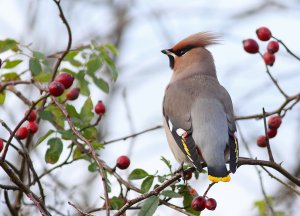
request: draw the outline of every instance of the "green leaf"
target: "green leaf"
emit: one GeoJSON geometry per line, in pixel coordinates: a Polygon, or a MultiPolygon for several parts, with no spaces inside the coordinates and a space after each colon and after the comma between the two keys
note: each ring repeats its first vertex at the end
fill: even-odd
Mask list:
{"type": "Polygon", "coordinates": [[[18,45],[18,44],[15,40],[9,39],[5,39],[7,40],[0,40],[0,53],[4,52],[8,50],[12,50],[16,52],[17,51],[19,50],[18,45]]]}
{"type": "Polygon", "coordinates": [[[51,73],[47,73],[43,72],[41,73],[40,73],[34,77],[34,80],[40,82],[46,83],[50,81],[52,76],[52,75],[51,73]]]}
{"type": "Polygon", "coordinates": [[[152,196],[147,199],[146,200],[143,204],[142,208],[141,209],[139,212],[138,216],[152,216],[155,212],[158,207],[159,203],[159,198],[156,196],[152,196]]]}
{"type": "Polygon", "coordinates": [[[60,126],[58,127],[64,128],[64,124],[65,118],[61,111],[60,111],[58,107],[51,105],[44,109],[46,110],[40,112],[39,115],[41,119],[46,120],[50,122],[55,126],[60,126]]]}
{"type": "Polygon", "coordinates": [[[48,141],[47,145],[49,145],[49,147],[46,152],[45,159],[46,162],[51,164],[55,164],[58,161],[63,149],[63,144],[60,138],[53,138],[49,140],[48,141]]]}
{"type": "Polygon", "coordinates": [[[55,132],[55,131],[51,129],[52,130],[50,130],[44,135],[40,137],[34,146],[35,147],[36,147],[41,143],[47,138],[54,132],[55,132]]]}
{"type": "Polygon", "coordinates": [[[92,112],[93,106],[93,105],[92,101],[90,97],[89,96],[82,107],[81,111],[80,112],[80,119],[85,123],[83,124],[89,125],[94,116],[94,112],[92,112]]]}
{"type": "Polygon", "coordinates": [[[97,86],[99,88],[106,93],[109,93],[109,87],[108,83],[104,80],[100,78],[99,79],[95,77],[93,79],[94,82],[97,86]]]}
{"type": "Polygon", "coordinates": [[[8,60],[6,61],[5,62],[5,66],[2,68],[8,69],[16,67],[16,66],[22,62],[22,60],[14,60],[12,61],[8,60]]]}
{"type": "Polygon", "coordinates": [[[117,196],[113,196],[110,200],[110,204],[114,210],[118,210],[124,206],[125,204],[125,203],[124,199],[116,197],[117,196]]]}
{"type": "Polygon", "coordinates": [[[154,177],[155,176],[151,175],[149,176],[143,180],[141,187],[142,194],[143,193],[145,193],[149,191],[153,183],[154,177]]]}
{"type": "Polygon", "coordinates": [[[169,169],[170,173],[172,173],[172,166],[169,160],[162,156],[161,157],[161,161],[162,161],[166,164],[169,169]]]}
{"type": "Polygon", "coordinates": [[[99,57],[95,57],[97,58],[92,58],[88,61],[86,65],[87,67],[87,72],[90,76],[94,77],[95,76],[95,72],[102,66],[102,63],[99,57]]]}
{"type": "Polygon", "coordinates": [[[118,76],[118,72],[116,67],[114,63],[111,58],[107,55],[103,55],[105,56],[102,56],[104,61],[106,64],[109,70],[110,70],[111,76],[114,81],[116,81],[116,80],[118,76]]]}
{"type": "Polygon", "coordinates": [[[29,64],[29,68],[33,76],[35,76],[42,72],[42,68],[40,63],[38,59],[34,58],[30,58],[29,64]]]}
{"type": "Polygon", "coordinates": [[[160,194],[170,198],[180,198],[183,196],[171,190],[165,190],[160,194]]]}
{"type": "Polygon", "coordinates": [[[1,91],[3,92],[0,92],[0,105],[3,105],[5,101],[6,96],[6,92],[5,91],[1,91]]]}
{"type": "Polygon", "coordinates": [[[104,149],[104,144],[97,142],[93,142],[92,144],[95,149],[104,149]]]}
{"type": "Polygon", "coordinates": [[[166,180],[166,176],[165,175],[163,176],[158,176],[158,180],[161,184],[162,183],[166,180]]]}
{"type": "Polygon", "coordinates": [[[76,139],[76,136],[74,135],[72,130],[70,129],[66,130],[59,130],[57,131],[61,134],[62,138],[62,139],[67,140],[71,140],[76,139]]]}
{"type": "Polygon", "coordinates": [[[88,170],[91,172],[96,172],[98,168],[97,164],[95,163],[97,162],[93,162],[88,166],[88,170]]]}
{"type": "Polygon", "coordinates": [[[69,104],[67,104],[66,107],[66,109],[72,121],[76,127],[83,127],[84,125],[84,124],[79,114],[75,108],[75,107],[69,104]]]}
{"type": "Polygon", "coordinates": [[[76,147],[73,153],[73,158],[74,160],[77,159],[81,158],[83,155],[83,153],[76,147]]]}
{"type": "Polygon", "coordinates": [[[78,82],[80,90],[80,92],[82,95],[89,96],[90,94],[89,88],[88,87],[89,83],[85,80],[85,72],[83,71],[78,71],[80,72],[75,75],[76,79],[78,82]]]}
{"type": "Polygon", "coordinates": [[[148,176],[149,174],[145,171],[142,169],[136,169],[132,171],[128,177],[128,180],[135,180],[142,179],[148,176]]]}
{"type": "Polygon", "coordinates": [[[83,133],[83,136],[88,139],[95,140],[96,140],[97,136],[97,131],[96,127],[92,127],[85,129],[83,133]]]}
{"type": "Polygon", "coordinates": [[[10,73],[6,73],[2,75],[1,76],[2,81],[4,82],[16,80],[20,80],[20,78],[18,74],[14,72],[8,72],[10,73]]]}
{"type": "Polygon", "coordinates": [[[110,51],[111,51],[113,55],[118,55],[119,54],[117,48],[112,44],[105,44],[104,47],[110,51]]]}
{"type": "Polygon", "coordinates": [[[37,51],[33,51],[33,57],[37,59],[44,60],[46,59],[46,57],[44,53],[37,51]]]}

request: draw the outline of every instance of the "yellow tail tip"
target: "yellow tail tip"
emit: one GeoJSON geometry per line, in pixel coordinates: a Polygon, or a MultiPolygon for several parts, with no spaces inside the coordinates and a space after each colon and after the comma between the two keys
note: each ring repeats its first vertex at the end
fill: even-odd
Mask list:
{"type": "Polygon", "coordinates": [[[208,174],[208,179],[212,182],[217,183],[221,181],[224,182],[229,182],[231,179],[230,175],[229,175],[225,177],[217,177],[209,175],[208,174]]]}

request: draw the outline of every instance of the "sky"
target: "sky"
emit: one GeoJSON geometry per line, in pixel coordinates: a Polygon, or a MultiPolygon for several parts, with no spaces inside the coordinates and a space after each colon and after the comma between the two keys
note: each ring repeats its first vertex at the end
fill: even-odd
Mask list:
{"type": "MultiPolygon", "coordinates": [[[[120,44],[117,64],[120,74],[118,80],[110,85],[112,90],[108,95],[95,90],[90,94],[94,103],[100,98],[107,104],[107,112],[101,126],[106,141],[132,134],[162,124],[162,101],[165,89],[171,76],[168,60],[160,51],[171,46],[188,35],[201,31],[213,31],[221,36],[221,43],[208,48],[214,56],[219,81],[229,92],[233,101],[235,113],[238,116],[261,113],[263,106],[268,112],[277,108],[284,100],[266,74],[264,64],[259,55],[251,55],[244,52],[242,46],[242,40],[249,38],[256,39],[255,30],[261,26],[267,26],[276,37],[284,41],[289,48],[299,56],[300,14],[300,2],[295,0],[279,1],[229,1],[223,0],[217,2],[189,0],[185,1],[175,0],[159,0],[147,1],[137,0],[135,1],[114,1],[116,5],[129,4],[129,12],[126,18],[128,23],[120,44]]],[[[13,38],[25,44],[31,43],[34,48],[47,53],[52,53],[65,48],[67,40],[66,31],[59,18],[56,6],[51,0],[36,1],[0,0],[0,39],[13,38]]],[[[142,168],[152,173],[165,173],[167,169],[160,160],[161,156],[167,157],[175,168],[179,166],[169,150],[163,130],[159,129],[139,136],[135,138],[110,144],[100,155],[109,164],[113,166],[118,155],[129,154],[132,162],[129,171],[120,172],[125,178],[133,168],[142,168]]],[[[258,177],[254,167],[247,166],[239,168],[229,184],[221,183],[212,188],[208,195],[216,199],[219,205],[214,212],[206,211],[201,215],[208,216],[212,215],[220,216],[225,214],[233,216],[244,215],[255,215],[256,211],[253,207],[253,203],[262,198],[258,177]]],[[[73,31],[73,47],[88,43],[92,39],[106,37],[103,41],[111,39],[108,36],[117,19],[105,1],[65,1],[61,4],[73,31]]],[[[271,142],[275,159],[279,162],[283,161],[283,166],[289,171],[296,167],[299,150],[297,135],[299,129],[300,105],[287,114],[277,136],[271,142]]],[[[299,92],[299,61],[289,56],[281,46],[271,72],[285,91],[292,96],[299,92]]],[[[263,134],[263,121],[250,120],[237,122],[245,137],[254,156],[260,159],[267,159],[267,151],[256,146],[256,136],[263,134]]],[[[85,179],[80,177],[90,174],[83,169],[87,166],[83,161],[70,166],[68,170],[55,172],[56,178],[74,185],[82,184],[85,179]],[[76,172],[79,166],[84,168],[76,172]]],[[[275,193],[280,185],[266,174],[262,174],[267,194],[275,193]]],[[[198,180],[193,180],[189,183],[202,195],[209,183],[205,175],[198,180]]],[[[161,206],[154,215],[178,215],[177,212],[161,206]]],[[[5,119],[5,113],[17,115],[9,109],[16,104],[8,104],[5,109],[0,107],[0,119],[5,119]]],[[[89,197],[90,205],[98,200],[99,193],[94,193],[89,197]]],[[[240,143],[240,156],[248,156],[243,143],[240,143]]],[[[259,42],[260,50],[264,53],[266,42],[259,42]]],[[[38,148],[41,153],[46,150],[46,145],[38,148]]],[[[16,116],[10,124],[15,124],[19,117],[16,116]]],[[[96,187],[99,181],[95,181],[91,187],[96,187]]],[[[33,156],[38,160],[41,156],[37,154],[33,156]]],[[[74,194],[73,199],[80,201],[74,194]]],[[[285,178],[277,174],[281,179],[285,178]]],[[[278,205],[277,210],[282,209],[278,205]]],[[[21,103],[16,103],[21,107],[21,103]]]]}

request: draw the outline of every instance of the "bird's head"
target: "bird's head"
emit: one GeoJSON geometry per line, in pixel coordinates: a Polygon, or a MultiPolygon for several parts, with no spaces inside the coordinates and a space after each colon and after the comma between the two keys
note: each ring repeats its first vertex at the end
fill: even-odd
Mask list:
{"type": "Polygon", "coordinates": [[[174,73],[180,73],[187,70],[192,71],[197,68],[201,68],[205,71],[211,69],[212,66],[214,70],[214,64],[212,56],[210,52],[205,48],[207,45],[216,44],[218,43],[218,38],[215,34],[208,32],[199,32],[188,37],[182,40],[169,49],[165,49],[160,51],[168,56],[169,60],[170,67],[174,70],[174,73]]]}

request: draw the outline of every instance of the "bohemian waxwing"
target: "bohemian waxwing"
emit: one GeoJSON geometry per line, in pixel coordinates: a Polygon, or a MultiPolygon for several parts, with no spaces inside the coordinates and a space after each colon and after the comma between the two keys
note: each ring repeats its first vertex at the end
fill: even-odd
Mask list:
{"type": "Polygon", "coordinates": [[[178,43],[170,49],[161,50],[169,57],[170,66],[173,72],[170,82],[166,89],[163,104],[164,125],[167,138],[170,147],[177,161],[191,163],[196,167],[198,171],[202,171],[202,162],[206,163],[208,170],[208,178],[213,182],[217,182],[221,181],[226,182],[230,181],[230,177],[229,172],[226,167],[226,161],[229,161],[229,168],[232,173],[236,172],[238,157],[238,143],[235,136],[236,128],[233,112],[233,106],[230,96],[226,90],[218,81],[213,58],[211,54],[205,47],[208,45],[217,43],[217,38],[214,34],[206,32],[200,32],[186,38],[178,43]]]}

